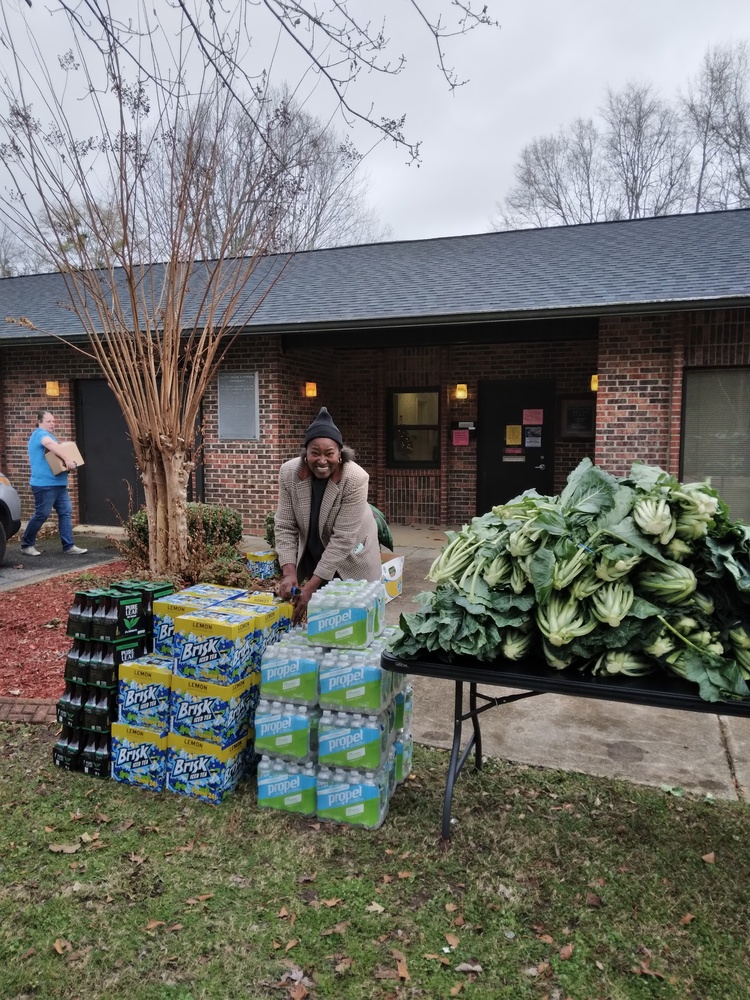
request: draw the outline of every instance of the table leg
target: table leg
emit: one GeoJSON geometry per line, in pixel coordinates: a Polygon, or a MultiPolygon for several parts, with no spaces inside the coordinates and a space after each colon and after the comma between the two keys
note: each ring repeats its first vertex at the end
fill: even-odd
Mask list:
{"type": "MultiPolygon", "coordinates": [[[[468,755],[474,746],[478,729],[476,719],[472,718],[474,731],[463,752],[460,752],[462,734],[463,710],[463,681],[455,681],[454,715],[454,733],[449,766],[446,778],[446,784],[443,807],[442,828],[442,839],[444,843],[450,840],[451,810],[454,786],[459,774],[468,755]]],[[[472,685],[475,694],[475,685],[472,685]]]]}
{"type": "Polygon", "coordinates": [[[482,752],[481,733],[477,709],[477,687],[476,683],[472,682],[469,689],[469,701],[470,713],[474,734],[474,743],[475,771],[480,771],[482,767],[482,752]]]}

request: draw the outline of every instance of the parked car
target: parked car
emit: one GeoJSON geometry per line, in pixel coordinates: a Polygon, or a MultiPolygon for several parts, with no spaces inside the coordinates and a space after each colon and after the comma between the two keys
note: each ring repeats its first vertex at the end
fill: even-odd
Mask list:
{"type": "Polygon", "coordinates": [[[0,563],[5,558],[7,540],[12,537],[20,530],[21,522],[21,505],[19,496],[6,476],[0,473],[0,563]]]}

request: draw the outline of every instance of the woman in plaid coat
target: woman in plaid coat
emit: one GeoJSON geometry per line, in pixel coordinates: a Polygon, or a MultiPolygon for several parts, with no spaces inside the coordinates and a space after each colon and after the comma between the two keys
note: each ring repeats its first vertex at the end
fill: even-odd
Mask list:
{"type": "Polygon", "coordinates": [[[324,406],[306,431],[303,455],[282,464],[279,476],[279,498],[275,518],[275,543],[282,574],[278,594],[285,599],[294,598],[296,607],[295,620],[301,618],[313,593],[334,577],[379,581],[382,573],[376,522],[367,500],[369,476],[353,459],[353,452],[343,445],[342,435],[324,406]]]}

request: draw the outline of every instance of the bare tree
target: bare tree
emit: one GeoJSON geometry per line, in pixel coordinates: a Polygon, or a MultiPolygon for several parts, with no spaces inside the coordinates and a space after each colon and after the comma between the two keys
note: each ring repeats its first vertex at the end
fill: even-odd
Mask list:
{"type": "MultiPolygon", "coordinates": [[[[152,571],[182,573],[187,563],[187,484],[193,465],[192,450],[199,404],[236,327],[250,317],[236,314],[245,285],[273,234],[256,229],[246,232],[244,251],[237,259],[227,255],[254,184],[242,187],[232,214],[227,215],[216,261],[207,259],[210,192],[223,147],[219,139],[234,102],[226,88],[204,79],[199,88],[200,101],[191,103],[178,74],[171,94],[164,88],[149,89],[142,77],[129,82],[119,61],[120,50],[114,47],[97,67],[78,49],[63,60],[68,83],[61,91],[42,59],[31,75],[14,49],[13,76],[5,69],[1,77],[0,158],[9,182],[0,196],[2,212],[32,245],[35,241],[64,277],[72,307],[88,337],[88,348],[78,348],[96,359],[122,409],[143,481],[149,524],[152,571]],[[169,182],[171,237],[168,256],[162,266],[152,265],[150,232],[140,229],[140,220],[149,218],[153,194],[146,168],[155,143],[163,150],[176,141],[179,121],[183,156],[175,156],[169,182]],[[64,102],[78,76],[98,123],[117,121],[115,130],[81,138],[64,102]],[[185,116],[194,121],[213,118],[217,131],[185,131],[185,116]],[[46,125],[34,113],[31,90],[44,105],[46,125]],[[196,185],[190,168],[199,162],[204,185],[196,185]],[[147,132],[143,125],[156,119],[147,132]]],[[[263,161],[254,182],[262,186],[263,161]]]]}
{"type": "Polygon", "coordinates": [[[608,91],[601,112],[601,124],[578,119],[552,136],[538,138],[523,148],[515,168],[515,182],[498,209],[493,228],[567,224],[678,213],[684,211],[722,210],[750,205],[750,53],[747,42],[708,49],[696,78],[688,82],[687,94],[671,104],[659,97],[650,84],[628,84],[621,92],[608,91]]]}
{"type": "Polygon", "coordinates": [[[524,148],[515,169],[516,183],[509,193],[501,210],[503,228],[541,227],[554,224],[572,224],[592,222],[612,216],[612,180],[602,153],[602,138],[592,120],[577,119],[566,129],[562,129],[555,135],[537,139],[524,148]]]}
{"type": "MultiPolygon", "coordinates": [[[[279,173],[292,188],[298,182],[261,120],[246,113],[258,134],[259,153],[250,172],[226,171],[224,137],[247,79],[243,34],[217,27],[224,12],[210,0],[203,7],[175,0],[169,9],[182,18],[170,34],[160,34],[146,3],[128,9],[126,24],[118,19],[105,0],[61,1],[52,16],[65,15],[73,43],[56,67],[31,30],[24,38],[21,12],[0,4],[0,40],[6,53],[0,68],[0,218],[63,273],[71,307],[88,338],[88,347],[70,345],[95,359],[122,409],[143,481],[149,525],[151,571],[181,574],[187,565],[187,484],[193,465],[193,445],[200,402],[236,332],[247,323],[289,255],[259,262],[286,232],[285,194],[260,213],[250,210],[278,187],[279,173]],[[225,201],[221,229],[213,223],[213,189],[221,169],[234,198],[225,201]],[[170,163],[160,185],[151,185],[153,163],[170,163]],[[195,11],[210,15],[199,24],[195,11]],[[251,288],[253,303],[244,303],[251,288]]],[[[341,3],[333,7],[344,18],[335,29],[298,5],[263,1],[288,32],[304,21],[314,36],[305,51],[336,88],[373,60],[382,73],[394,70],[379,61],[387,43],[382,33],[356,26],[341,3]],[[317,42],[321,33],[331,46],[337,32],[350,66],[323,62],[317,42]]],[[[283,239],[301,245],[317,221],[312,215],[283,239]]],[[[381,131],[416,152],[401,135],[399,122],[380,122],[381,131]]],[[[465,31],[474,17],[464,4],[451,0],[463,13],[465,31]]],[[[241,0],[233,10],[241,18],[254,6],[241,0]]],[[[442,51],[443,29],[427,22],[442,51]]],[[[14,317],[16,323],[34,328],[33,317],[14,317]]]]}
{"type": "Polygon", "coordinates": [[[23,273],[26,269],[26,263],[23,245],[6,225],[0,225],[0,278],[11,277],[23,273]]]}
{"type": "Polygon", "coordinates": [[[602,113],[606,127],[606,157],[622,199],[619,215],[628,219],[678,213],[685,205],[688,188],[689,145],[684,136],[677,112],[654,93],[651,85],[630,83],[620,92],[608,91],[602,113]]]}
{"type": "MultiPolygon", "coordinates": [[[[217,256],[227,216],[234,216],[238,199],[244,202],[244,223],[238,227],[230,253],[245,243],[246,233],[251,230],[273,233],[270,251],[283,252],[383,239],[387,233],[367,206],[366,178],[358,169],[359,157],[328,127],[300,108],[285,86],[261,98],[254,94],[246,103],[253,111],[251,120],[240,106],[233,106],[219,135],[215,115],[202,108],[202,118],[184,114],[175,143],[166,148],[156,142],[147,168],[152,186],[163,191],[161,214],[154,200],[149,219],[143,221],[153,233],[164,229],[167,245],[170,225],[161,216],[169,213],[168,191],[175,153],[183,164],[188,153],[194,158],[191,170],[194,185],[204,185],[205,165],[196,161],[195,131],[203,130],[223,145],[209,193],[211,229],[206,239],[209,256],[217,256]],[[269,158],[266,144],[270,143],[274,155],[269,158]],[[260,122],[263,132],[258,132],[253,120],[260,122]],[[265,160],[266,169],[258,169],[265,160]]],[[[200,147],[211,153],[211,145],[204,143],[200,147]]]]}
{"type": "Polygon", "coordinates": [[[744,207],[750,204],[750,51],[746,42],[733,45],[721,46],[709,51],[704,61],[703,71],[711,87],[713,119],[711,126],[712,135],[718,141],[721,153],[730,166],[731,184],[733,188],[737,206],[744,207]]]}
{"type": "MultiPolygon", "coordinates": [[[[407,57],[388,33],[385,17],[364,18],[345,0],[336,0],[325,9],[304,0],[230,0],[171,0],[171,7],[181,15],[181,35],[190,35],[197,45],[203,62],[249,115],[260,132],[260,122],[241,100],[242,90],[264,89],[272,66],[253,63],[249,72],[245,55],[252,47],[252,30],[265,18],[302,58],[303,64],[329,85],[337,106],[348,122],[361,121],[372,127],[381,137],[391,139],[406,151],[411,161],[419,158],[419,142],[406,138],[404,114],[377,115],[374,106],[361,107],[355,100],[353,86],[362,75],[399,75],[407,65],[407,57]]],[[[132,60],[146,79],[160,86],[169,84],[153,66],[141,61],[134,40],[152,29],[139,27],[140,19],[134,17],[131,5],[123,16],[121,3],[115,9],[109,0],[58,0],[57,9],[70,18],[82,35],[98,46],[102,53],[119,46],[123,65],[132,60]]],[[[446,44],[452,38],[484,26],[499,26],[489,13],[487,2],[475,9],[471,0],[430,0],[429,6],[419,0],[408,0],[407,10],[399,12],[397,30],[407,23],[409,11],[434,46],[438,70],[452,91],[466,83],[446,61],[446,44]]],[[[158,23],[168,17],[152,7],[152,19],[158,23]]]]}

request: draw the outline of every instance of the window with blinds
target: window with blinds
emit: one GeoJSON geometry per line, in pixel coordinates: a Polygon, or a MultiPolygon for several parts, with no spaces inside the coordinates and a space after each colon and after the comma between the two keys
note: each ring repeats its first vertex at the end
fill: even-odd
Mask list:
{"type": "Polygon", "coordinates": [[[687,370],[685,374],[684,392],[681,481],[698,481],[710,478],[712,485],[728,505],[731,517],[750,523],[750,369],[735,368],[715,370],[687,370]]]}

